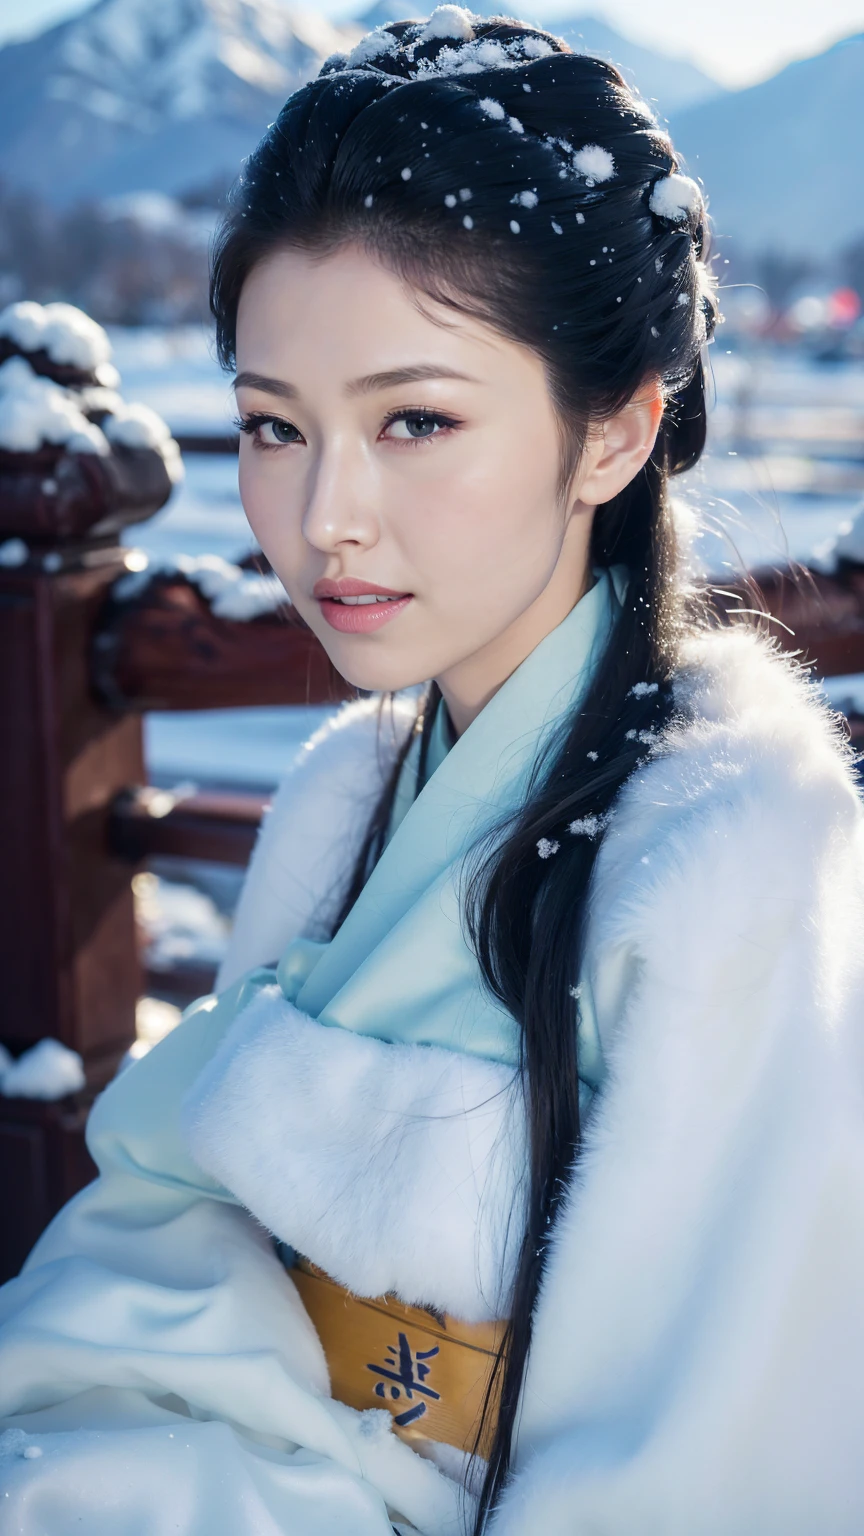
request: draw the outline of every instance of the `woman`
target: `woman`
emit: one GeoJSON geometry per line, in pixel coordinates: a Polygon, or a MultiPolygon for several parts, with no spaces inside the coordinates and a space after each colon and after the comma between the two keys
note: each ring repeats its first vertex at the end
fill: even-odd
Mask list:
{"type": "Polygon", "coordinates": [[[251,525],[299,611],[350,683],[378,695],[434,680],[417,704],[347,706],[311,743],[281,789],[248,877],[219,994],[194,1006],[174,1034],[108,1089],[92,1114],[89,1137],[103,1177],[65,1208],[0,1301],[5,1531],[380,1534],[398,1528],[554,1536],[852,1536],[864,1521],[864,1166],[861,1121],[861,814],[846,747],[805,679],[749,632],[705,628],[676,558],[668,478],[696,461],[706,436],[702,354],[715,322],[700,190],[679,171],[669,139],[609,65],[571,54],[545,32],[443,6],[430,19],[374,32],[291,98],[247,165],[215,250],[212,295],[222,361],[237,368],[242,497],[251,525]]]}

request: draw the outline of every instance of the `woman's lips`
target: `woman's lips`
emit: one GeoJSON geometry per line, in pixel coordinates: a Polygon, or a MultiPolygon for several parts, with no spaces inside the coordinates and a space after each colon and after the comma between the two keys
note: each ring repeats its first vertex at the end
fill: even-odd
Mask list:
{"type": "Polygon", "coordinates": [[[313,593],[326,620],[337,631],[350,634],[366,634],[380,629],[405,609],[412,600],[412,594],[399,593],[385,587],[374,587],[355,578],[344,578],[337,580],[323,579],[315,583],[313,593]]]}

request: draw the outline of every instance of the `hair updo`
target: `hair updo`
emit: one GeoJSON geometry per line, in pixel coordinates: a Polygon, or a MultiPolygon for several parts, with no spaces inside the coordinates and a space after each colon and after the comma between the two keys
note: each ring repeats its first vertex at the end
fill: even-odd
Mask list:
{"type": "MultiPolygon", "coordinates": [[[[619,792],[671,711],[671,680],[685,620],[667,492],[668,478],[696,463],[706,436],[702,350],[718,318],[708,266],[706,211],[699,186],[682,174],[669,137],[613,65],[573,52],[551,34],[510,18],[481,19],[454,5],[441,5],[426,22],[394,22],[363,37],[351,54],[328,58],[318,77],[293,93],[244,167],[215,243],[210,287],[220,361],[234,364],[239,293],[254,265],[277,248],[297,248],[324,255],[348,243],[361,244],[417,290],[533,350],[543,360],[561,437],[559,489],[565,495],[591,423],[614,415],[647,381],[659,381],[666,404],[657,441],[648,463],[619,495],[596,510],[592,538],[593,564],[625,566],[628,596],[609,646],[577,714],[567,719],[535,773],[524,806],[478,853],[465,892],[465,922],[486,985],[521,1025],[522,1083],[531,1145],[527,1222],[512,1296],[508,1334],[495,1371],[501,1399],[475,1530],[482,1531],[509,1474],[510,1453],[535,1306],[559,1199],[580,1147],[577,1050],[578,988],[588,887],[601,835],[568,835],[570,825],[602,833],[619,792]]],[[[382,850],[399,765],[373,817],[337,923],[350,909],[382,850]]],[[[419,715],[425,749],[434,710],[419,715]]]]}

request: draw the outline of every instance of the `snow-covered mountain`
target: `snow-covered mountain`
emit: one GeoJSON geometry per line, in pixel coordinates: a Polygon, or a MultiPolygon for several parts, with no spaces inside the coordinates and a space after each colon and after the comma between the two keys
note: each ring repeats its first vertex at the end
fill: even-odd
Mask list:
{"type": "Polygon", "coordinates": [[[325,56],[344,45],[345,34],[318,13],[273,0],[99,0],[91,9],[28,40],[0,48],[0,177],[25,185],[58,203],[147,189],[175,193],[234,172],[293,87],[315,72],[325,56]]]}
{"type": "MultiPolygon", "coordinates": [[[[60,206],[85,198],[103,202],[146,191],[172,195],[230,180],[286,97],[329,53],[350,47],[363,30],[407,14],[427,14],[433,0],[378,0],[353,23],[336,25],[318,13],[286,0],[96,0],[89,10],[27,41],[0,47],[0,180],[27,187],[60,206]]],[[[637,46],[591,16],[544,16],[544,0],[526,0],[512,9],[549,26],[576,47],[608,57],[619,65],[671,121],[676,141],[708,188],[717,230],[751,252],[769,248],[824,257],[864,232],[864,35],[848,39],[819,56],[796,63],[760,85],[729,94],[689,63],[637,46]]],[[[475,8],[492,14],[511,7],[480,0],[475,8]]]]}
{"type": "MultiPolygon", "coordinates": [[[[616,64],[630,81],[636,84],[643,96],[657,103],[662,113],[668,115],[725,92],[720,84],[687,60],[674,58],[633,42],[597,17],[579,12],[563,14],[545,6],[544,0],[528,0],[510,5],[489,0],[477,0],[469,8],[481,15],[514,14],[545,27],[565,40],[574,50],[599,56],[616,64]]],[[[376,0],[359,18],[365,29],[386,24],[390,21],[426,13],[402,0],[376,0]]]]}
{"type": "Polygon", "coordinates": [[[788,254],[822,258],[864,236],[864,33],[838,43],[822,54],[794,63],[763,83],[676,114],[671,125],[676,143],[686,155],[691,173],[702,177],[709,193],[712,215],[718,234],[731,237],[736,247],[754,252],[770,249],[788,254]]]}
{"type": "MultiPolygon", "coordinates": [[[[328,53],[350,47],[367,28],[408,14],[427,14],[431,3],[381,0],[354,23],[336,26],[315,11],[278,0],[98,0],[89,10],[29,40],[0,48],[0,179],[27,186],[59,205],[85,198],[104,199],[147,189],[171,195],[231,177],[291,90],[315,72],[328,53]]],[[[613,58],[668,115],[721,89],[691,65],[631,44],[601,22],[583,17],[556,20],[553,27],[575,46],[613,58]]],[[[478,9],[501,11],[490,1],[478,9]]]]}

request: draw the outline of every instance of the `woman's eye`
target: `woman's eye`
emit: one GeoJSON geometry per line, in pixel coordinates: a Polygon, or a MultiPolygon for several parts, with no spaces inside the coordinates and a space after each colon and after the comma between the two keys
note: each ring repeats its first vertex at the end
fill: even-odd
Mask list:
{"type": "Polygon", "coordinates": [[[262,442],[283,444],[296,441],[300,436],[298,429],[288,422],[274,418],[260,423],[260,433],[262,442]]]}
{"type": "Polygon", "coordinates": [[[258,446],[271,448],[289,445],[302,440],[301,435],[296,427],[285,419],[254,414],[234,422],[239,430],[251,436],[258,446]]]}
{"type": "Polygon", "coordinates": [[[388,419],[385,430],[392,440],[404,442],[427,439],[441,434],[442,430],[452,427],[457,424],[450,418],[424,411],[412,411],[388,419]]]}

